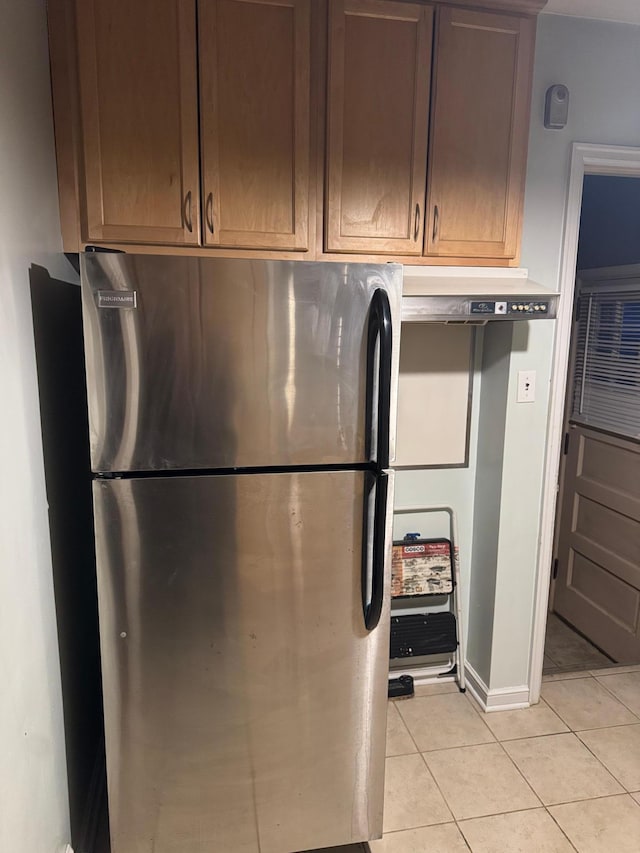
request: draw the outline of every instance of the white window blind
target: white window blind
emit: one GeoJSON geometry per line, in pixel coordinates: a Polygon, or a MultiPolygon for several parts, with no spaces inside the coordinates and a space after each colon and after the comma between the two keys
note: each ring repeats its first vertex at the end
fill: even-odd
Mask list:
{"type": "Polygon", "coordinates": [[[640,438],[640,285],[612,292],[611,285],[606,289],[583,292],[579,301],[576,352],[571,420],[632,438],[640,438]]]}

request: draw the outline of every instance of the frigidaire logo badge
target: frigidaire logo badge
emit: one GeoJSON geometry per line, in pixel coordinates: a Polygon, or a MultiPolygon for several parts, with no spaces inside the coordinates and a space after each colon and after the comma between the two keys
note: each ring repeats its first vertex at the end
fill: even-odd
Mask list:
{"type": "Polygon", "coordinates": [[[98,298],[97,303],[99,308],[137,308],[137,291],[98,291],[98,298]]]}

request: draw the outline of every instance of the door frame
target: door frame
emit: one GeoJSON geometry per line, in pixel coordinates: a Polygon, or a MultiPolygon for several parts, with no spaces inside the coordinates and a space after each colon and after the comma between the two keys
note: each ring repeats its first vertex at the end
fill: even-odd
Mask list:
{"type": "Polygon", "coordinates": [[[585,175],[640,177],[640,148],[573,143],[564,219],[564,228],[559,276],[559,303],[556,323],[551,383],[540,524],[537,576],[534,604],[532,641],[529,665],[529,702],[534,705],[540,699],[548,604],[552,566],[559,470],[564,428],[564,413],[570,351],[579,231],[582,205],[583,184],[585,175]]]}

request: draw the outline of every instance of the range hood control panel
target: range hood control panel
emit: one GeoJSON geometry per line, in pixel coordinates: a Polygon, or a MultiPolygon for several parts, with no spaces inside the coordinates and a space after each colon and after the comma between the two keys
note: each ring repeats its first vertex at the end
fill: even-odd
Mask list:
{"type": "Polygon", "coordinates": [[[489,321],[526,321],[556,318],[558,294],[538,296],[509,294],[501,295],[494,294],[483,298],[464,296],[423,295],[405,294],[402,301],[402,322],[435,322],[484,324],[489,321]]]}
{"type": "Polygon", "coordinates": [[[492,301],[482,300],[482,301],[470,301],[470,314],[475,315],[519,315],[526,314],[531,315],[540,314],[549,316],[551,312],[550,309],[550,304],[548,300],[525,301],[492,301]]]}

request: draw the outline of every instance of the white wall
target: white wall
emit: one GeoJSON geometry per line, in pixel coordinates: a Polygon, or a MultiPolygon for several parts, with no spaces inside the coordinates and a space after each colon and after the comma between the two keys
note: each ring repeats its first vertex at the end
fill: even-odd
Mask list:
{"type": "Polygon", "coordinates": [[[0,851],[20,853],[52,853],[69,840],[69,826],[60,680],[31,315],[28,270],[32,261],[47,267],[52,275],[67,279],[70,268],[61,252],[51,112],[45,8],[43,0],[21,0],[3,4],[0,32],[0,417],[0,816],[0,851]]]}
{"type": "Polygon", "coordinates": [[[488,686],[491,670],[493,628],[495,609],[498,547],[500,542],[500,529],[498,523],[502,498],[504,432],[511,350],[512,324],[492,323],[485,328],[481,367],[482,371],[480,399],[476,403],[478,420],[477,459],[474,489],[473,538],[469,587],[468,643],[466,657],[475,674],[488,686]]]}
{"type": "MultiPolygon", "coordinates": [[[[461,598],[466,634],[469,609],[469,583],[471,567],[473,532],[473,516],[477,449],[483,337],[483,329],[479,328],[476,335],[475,346],[471,417],[469,433],[469,458],[467,467],[442,468],[436,469],[397,470],[395,484],[395,506],[436,505],[445,505],[453,507],[457,515],[460,554],[461,598]]],[[[425,537],[449,537],[449,516],[445,513],[397,515],[394,525],[394,539],[401,539],[407,532],[419,532],[425,537]]]]}
{"type": "MultiPolygon", "coordinates": [[[[557,289],[572,142],[640,146],[640,111],[637,86],[640,79],[640,27],[549,15],[539,17],[526,191],[522,261],[533,279],[550,288],[557,289]],[[552,83],[565,83],[570,91],[570,118],[565,131],[544,130],[543,124],[544,94],[552,83]]],[[[545,445],[553,343],[553,323],[530,323],[526,341],[520,324],[514,324],[514,351],[512,355],[505,436],[505,452],[490,687],[495,688],[517,687],[528,681],[545,445]],[[516,373],[522,369],[537,369],[537,401],[533,404],[514,403],[516,373]]]]}
{"type": "Polygon", "coordinates": [[[496,591],[490,677],[487,683],[490,689],[521,688],[528,683],[532,628],[533,607],[539,538],[539,525],[548,411],[549,390],[554,321],[545,320],[528,323],[514,323],[509,368],[500,509],[498,550],[496,572],[496,591]],[[518,370],[536,370],[536,400],[532,403],[516,403],[516,384],[518,370]]]}

